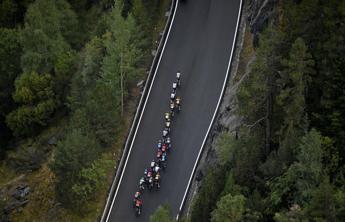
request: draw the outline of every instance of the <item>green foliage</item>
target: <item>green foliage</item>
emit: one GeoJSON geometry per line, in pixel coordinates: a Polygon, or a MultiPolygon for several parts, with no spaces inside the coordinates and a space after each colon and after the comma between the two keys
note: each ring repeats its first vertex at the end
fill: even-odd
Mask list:
{"type": "Polygon", "coordinates": [[[198,195],[193,204],[193,209],[191,213],[191,221],[196,221],[205,222],[209,221],[211,217],[211,213],[215,207],[215,206],[224,187],[226,171],[225,171],[224,167],[216,167],[209,170],[206,176],[203,180],[203,183],[199,191],[198,195]]]}
{"type": "Polygon", "coordinates": [[[14,79],[21,73],[20,64],[18,58],[21,54],[21,49],[19,44],[18,31],[9,29],[1,28],[0,31],[0,92],[0,115],[6,115],[13,107],[12,94],[14,90],[14,79]]]}
{"type": "Polygon", "coordinates": [[[132,0],[132,13],[138,25],[143,32],[143,36],[148,40],[147,42],[149,45],[145,48],[150,48],[152,47],[155,36],[152,35],[153,31],[156,27],[157,23],[157,17],[159,14],[160,8],[164,1],[156,0],[149,1],[141,0],[132,0]]]}
{"type": "MultiPolygon", "coordinates": [[[[274,10],[277,15],[273,17],[266,29],[261,33],[255,59],[250,68],[249,73],[239,87],[238,96],[239,113],[242,117],[243,126],[239,132],[239,139],[235,140],[228,135],[221,135],[217,145],[218,163],[229,167],[226,171],[227,179],[222,194],[241,195],[246,197],[246,209],[241,221],[268,221],[287,222],[342,221],[344,217],[344,162],[345,152],[343,148],[345,144],[344,117],[344,74],[345,68],[343,43],[345,38],[344,26],[345,10],[345,2],[336,0],[324,1],[301,0],[279,2],[274,10]]],[[[206,193],[202,188],[196,200],[212,198],[213,192],[206,193]]],[[[211,208],[203,208],[203,214],[207,221],[211,208]]],[[[192,209],[200,209],[199,205],[192,209]]]]}
{"type": "Polygon", "coordinates": [[[247,78],[245,82],[241,85],[238,93],[240,106],[240,113],[246,117],[250,121],[254,121],[260,118],[268,112],[266,104],[270,98],[268,96],[272,90],[272,85],[268,85],[274,82],[275,77],[276,73],[281,67],[281,56],[278,52],[282,49],[282,41],[284,37],[283,33],[276,30],[272,27],[268,27],[263,33],[260,38],[260,47],[256,50],[257,56],[255,61],[252,65],[250,74],[247,78]]]}
{"type": "Polygon", "coordinates": [[[241,194],[241,186],[237,185],[234,178],[232,169],[230,172],[228,172],[224,187],[223,191],[222,192],[222,196],[224,196],[228,194],[237,195],[237,194],[241,194]]]}
{"type": "Polygon", "coordinates": [[[305,106],[305,100],[306,82],[311,74],[311,67],[313,63],[311,56],[307,51],[304,41],[299,37],[292,45],[288,59],[284,61],[286,67],[282,73],[281,77],[278,81],[281,89],[277,98],[277,105],[281,107],[280,109],[283,114],[283,123],[280,129],[280,147],[278,153],[279,159],[287,166],[293,161],[296,147],[303,132],[306,127],[306,123],[304,115],[305,106]]]}
{"type": "Polygon", "coordinates": [[[39,101],[51,98],[55,95],[52,89],[51,77],[49,74],[39,75],[35,72],[30,72],[32,73],[25,73],[19,77],[16,82],[16,90],[13,96],[15,102],[29,105],[33,105],[39,101]]]}
{"type": "Polygon", "coordinates": [[[74,44],[74,30],[77,25],[76,15],[71,9],[69,3],[64,0],[53,1],[53,0],[37,0],[30,5],[25,17],[25,25],[21,32],[21,42],[23,49],[23,54],[21,58],[21,65],[24,72],[29,73],[34,71],[40,74],[45,73],[52,73],[54,89],[57,96],[56,98],[64,102],[67,92],[70,78],[75,70],[75,62],[76,56],[75,52],[71,50],[71,44],[74,44]]]}
{"type": "Polygon", "coordinates": [[[78,199],[74,201],[78,209],[82,209],[83,205],[88,201],[94,199],[101,188],[105,188],[106,181],[107,177],[107,170],[113,163],[102,156],[101,158],[94,161],[93,162],[90,167],[81,169],[78,176],[78,179],[75,184],[73,184],[71,193],[78,199]]]}
{"type": "Polygon", "coordinates": [[[77,26],[72,29],[73,33],[71,33],[72,39],[71,44],[74,49],[81,49],[93,38],[97,36],[102,36],[104,33],[106,28],[104,24],[105,16],[106,18],[106,13],[110,11],[111,7],[114,5],[115,1],[111,0],[100,0],[95,2],[91,2],[87,0],[70,0],[68,1],[78,17],[78,22],[77,26]]]}
{"type": "Polygon", "coordinates": [[[345,193],[343,189],[344,188],[338,189],[333,185],[329,183],[329,178],[325,177],[319,187],[312,192],[312,198],[310,202],[306,207],[305,212],[306,210],[306,215],[312,218],[316,221],[342,221],[345,217],[345,193]]]}
{"type": "Polygon", "coordinates": [[[72,10],[70,5],[68,1],[64,0],[56,0],[58,1],[54,1],[57,9],[58,11],[58,17],[60,25],[60,30],[63,37],[71,46],[75,46],[79,43],[79,39],[76,38],[77,35],[76,30],[79,24],[78,23],[77,16],[73,10],[72,10]]]}
{"type": "Polygon", "coordinates": [[[13,0],[3,0],[0,4],[0,27],[12,27],[14,23],[15,25],[16,14],[18,7],[17,3],[13,0]]]}
{"type": "Polygon", "coordinates": [[[79,69],[77,73],[75,73],[72,79],[71,84],[70,96],[68,98],[69,104],[68,104],[71,110],[76,110],[82,106],[86,102],[89,91],[93,89],[100,78],[101,74],[101,70],[103,58],[105,53],[105,49],[102,38],[95,37],[90,42],[86,44],[85,48],[81,55],[81,64],[79,69]]]}
{"type": "Polygon", "coordinates": [[[311,191],[321,182],[322,174],[322,148],[321,137],[319,133],[312,129],[307,135],[303,137],[301,142],[298,148],[297,157],[297,161],[291,165],[287,171],[280,177],[276,178],[271,185],[271,196],[270,201],[273,206],[276,206],[281,203],[286,201],[286,198],[290,199],[290,202],[296,203],[302,205],[310,201],[311,195],[311,191]]]}
{"type": "Polygon", "coordinates": [[[117,96],[112,89],[108,87],[102,83],[98,83],[87,100],[85,106],[85,113],[88,120],[89,125],[99,141],[103,144],[107,146],[111,145],[114,141],[116,133],[116,129],[120,124],[120,111],[119,100],[117,96]]]}
{"type": "MultiPolygon", "coordinates": [[[[69,106],[72,112],[69,127],[73,133],[75,131],[82,136],[91,135],[93,145],[87,145],[94,148],[95,152],[102,152],[101,147],[109,148],[115,141],[117,133],[121,123],[120,118],[120,111],[124,104],[125,95],[129,88],[131,81],[137,77],[137,68],[136,64],[139,57],[135,42],[132,37],[135,29],[135,25],[133,20],[130,15],[125,20],[121,15],[119,5],[112,9],[108,18],[107,27],[109,30],[102,38],[94,37],[86,46],[82,54],[78,72],[73,77],[71,87],[71,92],[69,98],[69,106]]],[[[67,175],[59,175],[60,171],[54,170],[58,179],[56,185],[59,197],[63,202],[64,206],[68,207],[70,203],[80,211],[83,205],[94,197],[103,185],[105,173],[104,168],[100,167],[102,162],[95,162],[95,158],[85,159],[84,157],[84,166],[75,165],[70,167],[75,172],[73,176],[67,175]],[[62,180],[68,176],[73,180],[62,180]],[[66,191],[69,186],[70,192],[66,191]]],[[[64,156],[56,157],[52,169],[56,164],[60,168],[64,167],[65,162],[59,162],[77,155],[73,152],[73,146],[79,147],[80,152],[87,148],[78,144],[72,145],[66,149],[71,150],[64,156]]],[[[68,136],[64,143],[71,143],[68,136]]],[[[73,157],[77,159],[80,157],[73,157]]]]}
{"type": "Polygon", "coordinates": [[[20,147],[17,152],[11,152],[8,154],[7,163],[11,168],[16,170],[18,172],[31,172],[40,168],[42,164],[46,161],[47,157],[47,155],[46,151],[35,145],[30,145],[28,146],[20,147]]]}
{"type": "Polygon", "coordinates": [[[133,37],[136,29],[135,23],[131,15],[128,15],[125,20],[121,15],[121,7],[117,3],[110,14],[108,23],[109,31],[106,35],[105,43],[106,49],[106,56],[104,57],[102,69],[102,82],[111,87],[114,92],[119,96],[121,103],[121,113],[123,116],[124,108],[124,100],[128,89],[133,80],[135,80],[138,76],[137,64],[140,59],[140,51],[135,43],[133,37]]]}
{"type": "Polygon", "coordinates": [[[239,145],[236,149],[237,151],[234,168],[233,169],[235,181],[240,185],[246,187],[250,187],[252,188],[259,185],[257,178],[258,168],[257,166],[259,165],[261,156],[261,149],[258,142],[259,138],[254,135],[248,135],[244,133],[239,139],[239,145]]]}
{"type": "Polygon", "coordinates": [[[173,222],[174,220],[172,218],[171,213],[168,206],[164,205],[165,206],[159,206],[154,213],[150,217],[150,222],[173,222]]]}
{"type": "Polygon", "coordinates": [[[327,173],[325,174],[332,176],[332,177],[338,174],[341,169],[338,168],[340,168],[340,164],[341,158],[339,152],[335,146],[334,147],[334,142],[331,138],[327,137],[322,137],[323,155],[322,159],[324,171],[327,173]]]}
{"type": "Polygon", "coordinates": [[[309,220],[304,218],[304,217],[303,213],[298,205],[296,205],[292,207],[291,208],[288,212],[280,212],[275,214],[274,217],[274,221],[279,222],[308,222],[309,220]]]}
{"type": "Polygon", "coordinates": [[[54,90],[58,96],[58,100],[61,101],[65,101],[67,96],[69,92],[69,83],[72,75],[76,70],[76,65],[75,65],[77,57],[75,53],[73,51],[69,51],[65,53],[60,55],[57,59],[54,70],[54,90]]]}
{"type": "Polygon", "coordinates": [[[14,81],[19,75],[21,71],[20,66],[20,62],[18,58],[21,56],[21,49],[19,41],[18,31],[13,29],[0,28],[0,132],[1,136],[0,141],[0,156],[2,156],[8,142],[11,139],[12,133],[6,124],[5,120],[6,116],[15,106],[12,96],[12,94],[14,91],[14,81]]]}
{"type": "Polygon", "coordinates": [[[344,118],[344,105],[345,99],[342,85],[344,84],[344,74],[345,66],[343,49],[338,46],[343,44],[345,37],[345,26],[343,22],[345,18],[344,9],[344,1],[339,1],[333,0],[325,2],[320,1],[305,0],[298,4],[292,2],[284,4],[286,13],[285,20],[286,25],[292,36],[302,36],[309,47],[310,52],[314,59],[316,68],[315,72],[312,76],[311,81],[308,87],[306,100],[307,102],[307,112],[310,117],[311,125],[316,128],[324,135],[334,139],[335,145],[343,157],[345,153],[343,148],[345,143],[344,118]]]}
{"type": "Polygon", "coordinates": [[[218,160],[221,165],[224,165],[228,163],[233,164],[233,162],[235,158],[236,149],[239,145],[240,144],[239,140],[235,140],[237,139],[232,135],[228,133],[224,133],[222,134],[221,134],[217,142],[217,154],[218,160]]]}
{"type": "MultiPolygon", "coordinates": [[[[57,199],[63,206],[77,213],[82,213],[92,200],[99,199],[99,194],[104,192],[110,160],[100,154],[109,151],[118,137],[117,133],[122,126],[121,116],[124,112],[128,92],[138,79],[143,77],[148,63],[143,57],[144,52],[151,61],[149,45],[137,25],[137,21],[129,12],[124,19],[119,12],[123,11],[118,3],[112,10],[115,1],[109,0],[92,1],[86,0],[69,1],[65,0],[5,0],[0,3],[0,115],[1,152],[3,149],[2,140],[9,140],[6,134],[11,131],[5,127],[5,117],[7,125],[19,139],[38,134],[47,124],[53,124],[69,111],[69,120],[64,137],[53,152],[53,158],[49,158],[51,153],[41,146],[31,145],[19,148],[7,153],[9,165],[20,171],[37,170],[48,158],[52,159],[50,168],[55,175],[55,187],[57,199]],[[2,27],[17,28],[10,30],[2,27]],[[64,109],[65,104],[70,110],[64,109]]],[[[162,4],[157,0],[145,3],[145,10],[150,11],[148,20],[153,24],[152,18],[159,15],[164,19],[164,13],[155,10],[162,4]]],[[[152,26],[145,30],[150,34],[156,28],[152,26]]]]}
{"type": "Polygon", "coordinates": [[[62,29],[64,25],[63,20],[64,16],[64,12],[59,9],[56,2],[51,0],[36,0],[28,9],[25,18],[25,26],[21,34],[21,43],[23,47],[24,53],[22,57],[22,67],[25,72],[35,71],[40,73],[45,72],[49,72],[53,70],[58,58],[69,50],[69,46],[64,37],[62,29]]]}
{"type": "Polygon", "coordinates": [[[245,210],[245,204],[246,198],[242,195],[238,195],[232,196],[231,194],[227,194],[229,195],[224,196],[219,200],[217,204],[217,208],[212,212],[212,215],[211,222],[240,222],[245,210]]]}
{"type": "Polygon", "coordinates": [[[38,75],[35,71],[30,73],[24,73],[17,79],[15,84],[16,90],[13,96],[16,103],[20,104],[19,108],[13,111],[7,116],[6,121],[9,127],[11,128],[15,135],[28,135],[34,133],[34,130],[41,126],[46,125],[51,115],[54,111],[57,105],[55,101],[55,95],[53,91],[52,84],[52,80],[49,74],[38,75]]]}
{"type": "MultiPolygon", "coordinates": [[[[95,159],[99,156],[100,148],[98,143],[93,135],[85,135],[79,130],[75,129],[66,135],[66,138],[58,144],[53,163],[51,167],[56,177],[56,190],[58,199],[66,206],[80,207],[79,198],[83,197],[83,200],[87,199],[81,189],[86,189],[76,185],[75,189],[72,189],[74,185],[79,183],[81,176],[87,183],[83,185],[93,184],[93,180],[103,176],[102,171],[94,170],[100,164],[96,163],[92,164],[95,159]]],[[[96,189],[100,186],[96,186],[91,189],[96,189]]],[[[90,193],[86,194],[90,196],[90,193]]]]}

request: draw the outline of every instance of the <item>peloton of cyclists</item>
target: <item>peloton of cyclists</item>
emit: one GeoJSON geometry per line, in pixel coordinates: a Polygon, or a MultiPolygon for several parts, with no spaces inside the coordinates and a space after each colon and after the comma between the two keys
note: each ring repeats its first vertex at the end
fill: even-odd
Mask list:
{"type": "Polygon", "coordinates": [[[140,216],[143,204],[141,197],[143,191],[147,188],[150,192],[154,187],[159,191],[161,184],[161,169],[165,170],[167,166],[167,161],[168,153],[172,147],[170,134],[171,132],[172,117],[174,117],[175,112],[181,111],[181,97],[177,93],[178,89],[181,85],[181,73],[179,70],[176,74],[176,79],[172,85],[172,90],[170,94],[170,100],[169,108],[170,108],[169,112],[164,113],[164,127],[162,133],[162,139],[158,139],[156,154],[155,158],[150,162],[150,167],[144,170],[144,175],[140,178],[139,183],[139,190],[135,193],[133,201],[133,205],[136,211],[136,216],[140,216]]]}

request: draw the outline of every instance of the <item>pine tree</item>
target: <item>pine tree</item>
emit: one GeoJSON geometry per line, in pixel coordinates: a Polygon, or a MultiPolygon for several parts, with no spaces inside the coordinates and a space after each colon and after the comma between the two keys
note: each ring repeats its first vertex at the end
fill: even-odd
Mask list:
{"type": "Polygon", "coordinates": [[[311,220],[316,221],[325,221],[330,222],[339,221],[343,221],[345,214],[345,193],[343,189],[337,189],[334,185],[330,183],[328,177],[324,177],[320,186],[312,191],[312,197],[310,203],[306,206],[305,213],[311,220]]]}
{"type": "Polygon", "coordinates": [[[13,95],[14,101],[20,105],[17,109],[8,114],[6,118],[7,125],[11,128],[15,135],[19,136],[26,135],[31,135],[36,132],[34,131],[47,124],[47,122],[57,106],[55,92],[54,94],[51,75],[47,74],[38,75],[35,71],[30,73],[24,73],[16,80],[15,85],[16,90],[13,95]]]}
{"type": "Polygon", "coordinates": [[[311,198],[311,191],[318,186],[321,180],[323,174],[322,169],[322,137],[317,131],[311,130],[308,134],[303,137],[297,151],[296,162],[292,164],[284,174],[276,179],[270,184],[271,192],[270,202],[271,202],[273,206],[278,206],[279,204],[290,205],[293,203],[304,206],[311,198]]]}
{"type": "Polygon", "coordinates": [[[211,222],[240,222],[242,218],[245,211],[245,204],[246,198],[242,195],[237,195],[233,196],[230,194],[227,195],[222,197],[217,203],[217,207],[212,213],[212,215],[211,222]]]}
{"type": "Polygon", "coordinates": [[[56,183],[55,187],[57,192],[57,196],[60,201],[66,206],[71,206],[78,207],[78,197],[75,192],[72,188],[75,184],[79,182],[81,173],[84,168],[89,168],[94,160],[97,159],[100,150],[99,145],[93,135],[84,134],[81,130],[76,129],[72,129],[67,135],[65,139],[59,143],[56,152],[54,156],[54,160],[51,167],[56,177],[56,183]]]}
{"type": "Polygon", "coordinates": [[[20,64],[18,58],[21,54],[21,48],[19,42],[18,30],[16,30],[1,28],[0,31],[0,115],[5,116],[13,107],[12,93],[14,92],[14,82],[17,77],[21,73],[20,64]]]}
{"type": "Polygon", "coordinates": [[[307,81],[312,73],[312,67],[314,63],[310,55],[307,51],[307,47],[302,39],[298,37],[291,47],[288,59],[283,61],[286,67],[282,73],[278,83],[281,89],[277,98],[277,106],[280,106],[283,121],[279,131],[280,139],[280,146],[278,152],[278,157],[282,164],[281,164],[283,168],[289,166],[294,159],[295,148],[299,142],[299,139],[304,132],[307,126],[307,123],[305,119],[305,98],[307,81]]]}
{"type": "Polygon", "coordinates": [[[130,14],[125,20],[121,15],[121,8],[117,3],[109,16],[109,32],[107,33],[107,37],[105,41],[106,51],[106,55],[103,61],[102,73],[102,81],[113,89],[114,93],[119,95],[121,103],[121,116],[124,112],[124,102],[130,81],[133,81],[136,75],[136,64],[139,59],[140,61],[140,51],[133,40],[133,36],[135,29],[135,22],[130,14]]]}
{"type": "Polygon", "coordinates": [[[150,217],[150,222],[173,222],[174,220],[172,218],[171,213],[168,207],[169,206],[159,206],[154,213],[150,217]]]}

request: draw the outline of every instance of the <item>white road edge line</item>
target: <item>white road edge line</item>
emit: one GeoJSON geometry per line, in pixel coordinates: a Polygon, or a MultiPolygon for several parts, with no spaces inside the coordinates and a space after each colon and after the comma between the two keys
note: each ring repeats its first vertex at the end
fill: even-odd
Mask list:
{"type": "Polygon", "coordinates": [[[157,65],[155,71],[152,82],[151,83],[148,94],[145,101],[144,106],[139,119],[133,138],[131,144],[122,173],[118,184],[116,190],[111,206],[109,210],[108,215],[106,219],[106,222],[108,222],[116,198],[124,173],[126,169],[126,166],[128,162],[131,152],[136,136],[137,132],[139,128],[142,117],[145,110],[148,99],[150,95],[151,90],[160,64],[162,57],[164,53],[165,48],[169,38],[171,29],[174,22],[175,16],[178,6],[178,4],[179,0],[177,0],[175,5],[175,9],[173,15],[172,20],[170,24],[167,36],[165,40],[161,54],[157,65]]]}
{"type": "Polygon", "coordinates": [[[234,35],[233,41],[232,48],[228,65],[225,78],[222,89],[216,108],[209,126],[201,146],[196,160],[190,177],[180,206],[179,211],[176,217],[176,221],[178,221],[179,217],[179,215],[183,207],[185,200],[186,197],[193,177],[198,163],[209,133],[212,126],[217,113],[222,100],[223,95],[225,90],[232,61],[232,60],[234,49],[236,42],[237,34],[240,20],[242,7],[242,0],[240,0],[240,4],[237,21],[235,34],[234,35]]]}

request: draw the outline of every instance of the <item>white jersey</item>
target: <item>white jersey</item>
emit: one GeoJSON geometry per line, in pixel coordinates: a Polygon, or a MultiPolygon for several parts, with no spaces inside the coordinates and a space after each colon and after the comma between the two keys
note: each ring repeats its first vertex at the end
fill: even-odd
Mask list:
{"type": "Polygon", "coordinates": [[[173,101],[175,99],[176,95],[175,93],[171,93],[170,97],[173,101]]]}
{"type": "Polygon", "coordinates": [[[177,83],[175,81],[173,84],[173,88],[175,91],[177,87],[177,83]]]}
{"type": "Polygon", "coordinates": [[[156,173],[159,172],[160,167],[158,166],[157,165],[154,169],[154,170],[156,173]]]}
{"type": "Polygon", "coordinates": [[[167,136],[168,132],[167,130],[163,130],[163,135],[164,137],[167,136]]]}
{"type": "Polygon", "coordinates": [[[179,72],[176,73],[176,78],[179,79],[180,79],[181,75],[181,73],[179,72]]]}

